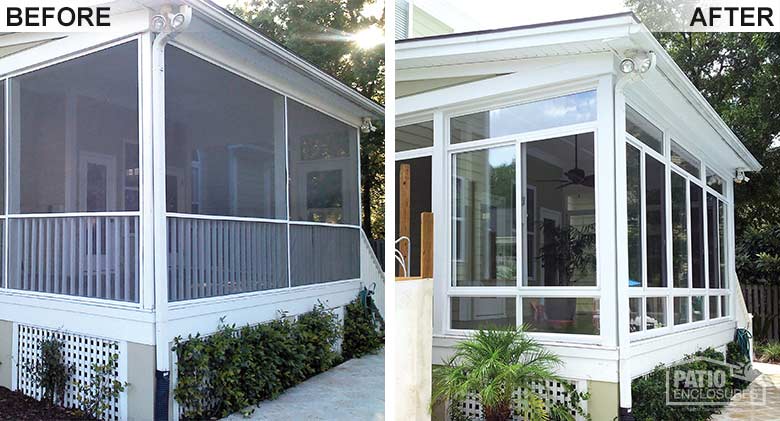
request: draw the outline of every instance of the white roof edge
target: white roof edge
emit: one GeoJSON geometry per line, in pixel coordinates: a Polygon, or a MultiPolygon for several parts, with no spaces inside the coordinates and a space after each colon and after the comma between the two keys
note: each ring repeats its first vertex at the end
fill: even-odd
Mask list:
{"type": "Polygon", "coordinates": [[[405,53],[411,53],[407,60],[413,61],[417,58],[412,51],[460,44],[477,43],[515,38],[519,39],[552,32],[569,32],[575,30],[625,26],[624,37],[629,40],[633,37],[644,45],[644,47],[657,53],[658,65],[657,70],[663,74],[680,92],[720,136],[751,171],[759,171],[762,166],[688,78],[646,27],[638,21],[630,11],[616,14],[557,22],[553,22],[509,28],[408,39],[396,43],[396,61],[404,60],[405,53]]]}
{"type": "Polygon", "coordinates": [[[698,110],[702,116],[710,125],[721,136],[737,155],[741,158],[751,171],[758,171],[762,170],[762,165],[752,154],[699,91],[688,78],[672,58],[644,25],[640,24],[643,29],[636,34],[657,54],[657,70],[663,73],[672,85],[676,87],[685,98],[698,110]]]}
{"type": "Polygon", "coordinates": [[[369,112],[375,117],[384,117],[384,111],[383,107],[307,61],[259,32],[225,9],[209,0],[185,0],[185,2],[204,15],[266,51],[304,72],[312,78],[325,84],[341,96],[369,112]]]}

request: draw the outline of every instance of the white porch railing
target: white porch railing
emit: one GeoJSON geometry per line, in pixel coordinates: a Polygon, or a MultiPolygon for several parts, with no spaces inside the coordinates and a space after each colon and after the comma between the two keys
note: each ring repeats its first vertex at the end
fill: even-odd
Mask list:
{"type": "Polygon", "coordinates": [[[287,268],[287,226],[283,223],[275,223],[168,217],[169,274],[168,279],[170,302],[281,288],[288,287],[287,268]]]}
{"type": "Polygon", "coordinates": [[[139,302],[138,216],[83,216],[69,217],[47,216],[43,217],[12,217],[8,219],[9,239],[9,272],[8,286],[12,289],[130,302],[139,302]]]}

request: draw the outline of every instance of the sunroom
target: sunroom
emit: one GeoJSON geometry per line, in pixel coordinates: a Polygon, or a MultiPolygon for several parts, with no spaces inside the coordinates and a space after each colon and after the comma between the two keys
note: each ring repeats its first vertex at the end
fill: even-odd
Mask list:
{"type": "MultiPolygon", "coordinates": [[[[209,1],[193,1],[160,7],[158,2],[112,1],[112,31],[71,34],[5,34],[0,37],[0,108],[4,156],[0,161],[2,266],[0,286],[0,385],[40,397],[24,366],[35,355],[36,341],[51,334],[60,336],[81,377],[92,363],[118,353],[117,378],[132,385],[113,404],[108,419],[160,419],[168,413],[167,383],[176,381],[169,343],[177,336],[212,333],[220,323],[255,324],[286,314],[292,316],[308,311],[320,301],[337,310],[356,297],[362,285],[382,285],[382,273],[361,229],[359,145],[362,126],[382,118],[383,108],[263,36],[209,1]]],[[[66,405],[76,397],[71,389],[65,394],[66,405]]],[[[171,417],[179,411],[170,400],[171,417]]]]}
{"type": "MultiPolygon", "coordinates": [[[[410,39],[397,42],[396,174],[409,172],[411,231],[395,235],[411,237],[411,256],[419,256],[419,213],[434,212],[434,263],[433,364],[438,364],[467,333],[483,326],[528,326],[529,332],[565,360],[560,374],[593,394],[587,405],[593,419],[614,419],[620,407],[631,408],[631,379],[707,346],[722,348],[747,321],[734,268],[734,183],[742,181],[745,171],[758,171],[761,167],[648,31],[631,12],[585,19],[505,29],[410,39]],[[620,66],[627,59],[635,66],[620,66]]],[[[409,276],[417,276],[419,269],[412,259],[409,276]]]]}

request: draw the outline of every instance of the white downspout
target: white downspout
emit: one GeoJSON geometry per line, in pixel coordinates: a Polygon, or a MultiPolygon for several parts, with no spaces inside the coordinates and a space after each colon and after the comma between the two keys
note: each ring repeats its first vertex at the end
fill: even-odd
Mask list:
{"type": "MultiPolygon", "coordinates": [[[[171,6],[163,6],[158,14],[152,17],[151,30],[157,33],[152,45],[152,131],[153,153],[153,218],[155,251],[154,255],[155,339],[157,382],[163,381],[169,387],[170,353],[167,330],[168,317],[167,246],[166,198],[165,119],[165,47],[168,41],[188,26],[191,20],[192,12],[190,6],[184,5],[179,8],[179,13],[173,13],[171,6]]],[[[169,408],[168,399],[161,399],[165,402],[155,402],[155,419],[168,419],[169,408]]],[[[172,416],[177,420],[177,413],[172,416]]],[[[156,386],[156,390],[160,391],[160,387],[156,386]]]]}

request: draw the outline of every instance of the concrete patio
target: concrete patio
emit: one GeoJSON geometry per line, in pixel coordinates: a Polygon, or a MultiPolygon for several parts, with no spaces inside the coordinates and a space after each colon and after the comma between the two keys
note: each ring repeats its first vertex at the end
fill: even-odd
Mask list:
{"type": "Polygon", "coordinates": [[[350,360],[324,373],[318,375],[288,390],[277,399],[260,403],[248,418],[239,413],[234,414],[224,419],[234,421],[247,419],[256,420],[286,420],[331,421],[351,420],[362,421],[384,421],[384,351],[378,354],[350,360]]]}
{"type": "Polygon", "coordinates": [[[737,397],[719,414],[712,416],[711,421],[743,420],[748,421],[765,421],[780,420],[780,365],[759,363],[754,363],[754,368],[762,373],[757,379],[750,384],[746,393],[737,397]],[[765,399],[762,391],[765,387],[766,392],[765,399]]]}

